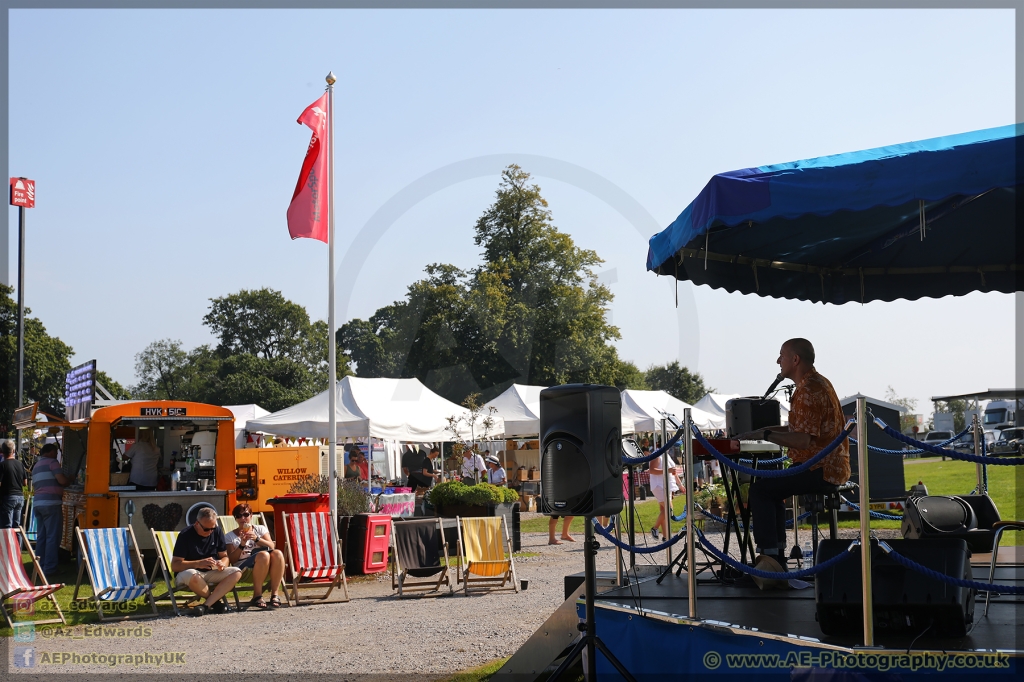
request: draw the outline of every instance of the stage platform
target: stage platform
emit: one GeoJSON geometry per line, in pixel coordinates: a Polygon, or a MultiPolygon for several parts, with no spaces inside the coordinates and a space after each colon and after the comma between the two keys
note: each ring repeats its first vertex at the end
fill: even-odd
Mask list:
{"type": "MultiPolygon", "coordinates": [[[[696,594],[697,620],[688,619],[687,577],[670,574],[659,586],[654,578],[644,579],[634,585],[608,590],[596,596],[597,634],[638,679],[686,679],[692,675],[734,675],[758,673],[757,679],[797,679],[796,670],[820,673],[888,672],[890,680],[929,674],[981,674],[991,680],[1017,675],[1020,664],[1024,664],[1024,596],[1003,596],[993,599],[988,616],[984,617],[984,596],[980,595],[975,610],[974,627],[965,637],[941,638],[926,634],[913,641],[916,634],[894,633],[875,630],[875,648],[863,649],[862,635],[827,636],[822,633],[815,618],[816,609],[814,587],[781,591],[762,591],[754,585],[726,585],[711,579],[707,571],[700,574],[696,594]]],[[[1024,567],[999,565],[996,575],[996,583],[1024,584],[1024,567]]],[[[622,679],[599,655],[599,672],[603,679],[622,679]]],[[[973,566],[974,580],[987,581],[988,566],[973,566]]],[[[582,601],[577,608],[582,617],[582,601]]]]}

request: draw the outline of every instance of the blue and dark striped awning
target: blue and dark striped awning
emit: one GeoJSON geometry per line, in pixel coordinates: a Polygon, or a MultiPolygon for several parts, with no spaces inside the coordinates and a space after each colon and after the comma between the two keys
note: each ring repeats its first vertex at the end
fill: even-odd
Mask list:
{"type": "Polygon", "coordinates": [[[788,163],[739,170],[716,175],[668,228],[650,238],[647,269],[728,291],[835,304],[967,294],[972,291],[1021,291],[1024,271],[1018,248],[1020,194],[1024,123],[968,133],[788,163]]]}

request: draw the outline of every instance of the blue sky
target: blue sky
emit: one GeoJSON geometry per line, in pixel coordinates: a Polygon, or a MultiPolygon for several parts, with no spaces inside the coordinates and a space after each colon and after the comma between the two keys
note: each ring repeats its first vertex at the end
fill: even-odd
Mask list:
{"type": "MultiPolygon", "coordinates": [[[[379,10],[10,10],[10,172],[37,180],[37,207],[29,212],[27,303],[51,330],[122,383],[133,383],[134,355],[152,341],[171,336],[191,347],[212,340],[200,322],[210,299],[245,288],[274,287],[321,319],[327,316],[327,249],[320,242],[289,240],[284,217],[309,136],[294,120],[322,91],[328,69],[338,74],[335,123],[338,260],[359,263],[355,285],[338,308],[339,324],[399,298],[430,262],[450,262],[469,268],[480,260],[471,238],[473,223],[492,200],[498,174],[443,184],[396,219],[368,253],[349,253],[353,237],[380,208],[415,180],[448,165],[488,155],[532,155],[581,167],[623,190],[663,227],[672,221],[714,173],[1014,123],[1013,10],[379,10]]],[[[616,296],[611,315],[623,334],[619,353],[642,367],[679,358],[724,392],[758,393],[771,381],[779,343],[793,335],[814,340],[821,370],[843,395],[861,392],[881,397],[889,384],[930,412],[929,395],[1013,385],[1014,298],[1002,294],[826,307],[681,286],[677,312],[670,280],[644,271],[648,237],[603,198],[564,173],[561,177],[536,176],[559,227],[606,259],[601,275],[616,296]],[[971,317],[985,321],[983,335],[936,338],[923,332],[939,321],[965,330],[971,317]]],[[[10,275],[16,274],[16,212],[10,208],[10,275]]]]}

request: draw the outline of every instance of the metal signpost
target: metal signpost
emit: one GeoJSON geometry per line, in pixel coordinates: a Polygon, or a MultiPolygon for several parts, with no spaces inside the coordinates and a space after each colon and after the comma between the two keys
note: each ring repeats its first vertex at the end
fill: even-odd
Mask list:
{"type": "MultiPolygon", "coordinates": [[[[24,399],[24,302],[25,270],[26,208],[34,208],[35,198],[35,181],[19,177],[10,177],[10,205],[19,207],[18,291],[18,363],[16,407],[22,407],[24,399]]],[[[20,453],[20,429],[17,433],[16,452],[20,453]]]]}

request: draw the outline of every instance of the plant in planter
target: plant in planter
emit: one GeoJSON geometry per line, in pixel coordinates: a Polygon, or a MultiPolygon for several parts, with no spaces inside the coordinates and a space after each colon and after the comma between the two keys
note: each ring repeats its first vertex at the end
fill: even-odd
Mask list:
{"type": "Polygon", "coordinates": [[[485,508],[498,505],[515,503],[519,499],[517,491],[502,487],[484,483],[471,486],[466,485],[459,481],[447,481],[436,485],[429,493],[429,502],[443,515],[445,509],[452,511],[456,509],[467,512],[467,508],[485,508]]]}
{"type": "MultiPolygon", "coordinates": [[[[337,487],[338,516],[352,516],[371,512],[370,499],[360,484],[353,480],[339,479],[337,487]]],[[[296,481],[289,489],[289,493],[311,493],[328,494],[329,490],[328,475],[309,475],[296,481]]]]}

